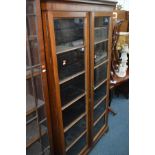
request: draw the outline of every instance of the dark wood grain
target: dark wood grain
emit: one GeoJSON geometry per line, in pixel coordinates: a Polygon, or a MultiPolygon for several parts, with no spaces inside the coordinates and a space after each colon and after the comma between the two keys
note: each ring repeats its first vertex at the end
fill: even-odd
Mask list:
{"type": "Polygon", "coordinates": [[[92,146],[93,142],[92,129],[93,131],[93,115],[94,109],[93,111],[94,107],[93,109],[94,105],[94,24],[95,20],[94,19],[95,17],[93,12],[91,12],[90,15],[90,63],[91,61],[90,65],[90,69],[91,67],[90,72],[91,76],[90,87],[90,96],[91,100],[90,109],[90,122],[91,120],[90,126],[91,130],[90,131],[90,144],[88,145],[92,146]]]}
{"type": "Polygon", "coordinates": [[[44,32],[45,43],[45,47],[47,67],[48,79],[49,92],[49,96],[51,115],[51,121],[53,125],[52,128],[53,135],[53,139],[54,143],[53,142],[54,149],[54,153],[57,154],[65,154],[64,141],[63,126],[62,119],[61,108],[59,84],[59,80],[58,76],[56,59],[55,46],[54,34],[53,21],[53,17],[51,13],[44,13],[42,14],[43,18],[44,32]]]}
{"type": "Polygon", "coordinates": [[[44,95],[45,105],[45,109],[47,118],[48,134],[50,147],[51,155],[53,151],[53,142],[52,131],[51,116],[50,118],[51,114],[49,99],[48,85],[46,67],[46,62],[44,46],[43,31],[42,19],[41,12],[40,0],[36,0],[36,12],[37,18],[38,34],[38,39],[40,50],[40,59],[42,67],[42,84],[44,95]]]}
{"type": "Polygon", "coordinates": [[[107,67],[108,67],[107,72],[107,91],[106,106],[106,110],[107,108],[106,114],[106,118],[105,116],[106,120],[106,124],[108,124],[108,114],[109,100],[109,95],[110,81],[110,77],[111,63],[111,59],[112,45],[112,12],[109,16],[110,20],[109,21],[109,32],[108,36],[109,40],[108,45],[108,59],[109,59],[107,67]]]}
{"type": "MultiPolygon", "coordinates": [[[[84,0],[77,2],[74,0],[69,0],[67,1],[60,1],[62,2],[54,1],[45,1],[41,3],[44,29],[44,40],[46,57],[46,61],[45,68],[47,72],[46,78],[48,83],[48,91],[49,103],[47,108],[49,109],[49,116],[53,125],[52,127],[53,137],[53,141],[54,153],[57,155],[61,155],[65,154],[66,150],[64,142],[64,133],[76,123],[76,119],[68,126],[64,130],[63,123],[62,110],[66,110],[66,109],[74,104],[74,102],[69,102],[69,104],[64,108],[61,107],[60,88],[60,84],[62,84],[62,81],[59,81],[58,72],[58,68],[56,52],[56,48],[54,26],[53,19],[63,18],[67,18],[84,17],[84,24],[85,22],[84,30],[84,34],[85,38],[84,42],[85,52],[85,73],[86,105],[86,113],[85,113],[87,121],[87,126],[86,130],[87,136],[87,144],[85,148],[79,154],[86,154],[105,132],[108,128],[108,115],[107,110],[102,114],[106,116],[106,123],[100,130],[96,135],[94,139],[92,134],[93,124],[94,100],[94,18],[97,17],[107,16],[110,17],[109,29],[108,40],[108,57],[106,61],[107,63],[107,76],[106,81],[107,79],[106,97],[102,96],[104,99],[106,98],[106,108],[108,108],[109,94],[110,67],[111,53],[111,43],[112,39],[111,37],[112,33],[111,18],[113,9],[116,3],[115,2],[101,1],[93,1],[89,2],[84,0]]],[[[74,76],[70,76],[67,80],[71,80],[70,78],[74,79],[74,76]]],[[[78,140],[77,138],[72,145],[78,140]]],[[[64,84],[67,81],[63,81],[64,84]]],[[[72,101],[77,101],[76,99],[72,101]]]]}
{"type": "Polygon", "coordinates": [[[97,5],[89,4],[73,3],[72,2],[70,3],[60,2],[62,3],[56,2],[42,2],[41,5],[42,10],[47,11],[47,10],[50,11],[75,11],[79,12],[77,11],[83,12],[81,11],[88,12],[96,12],[100,11],[101,13],[101,11],[108,12],[112,12],[113,10],[113,6],[97,5]]]}

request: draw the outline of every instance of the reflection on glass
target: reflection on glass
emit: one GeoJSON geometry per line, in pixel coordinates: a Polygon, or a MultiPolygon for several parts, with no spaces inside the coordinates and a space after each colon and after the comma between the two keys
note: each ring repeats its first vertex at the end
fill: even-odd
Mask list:
{"type": "Polygon", "coordinates": [[[39,64],[40,64],[39,50],[39,47],[37,39],[33,39],[35,40],[31,40],[29,43],[30,47],[30,51],[31,59],[32,66],[39,64]]]}
{"type": "Polygon", "coordinates": [[[97,134],[104,125],[105,123],[105,114],[97,123],[93,128],[93,137],[97,134]]]}
{"type": "Polygon", "coordinates": [[[36,27],[37,29],[36,25],[37,21],[36,23],[36,16],[34,16],[30,15],[32,16],[27,16],[27,25],[28,35],[37,35],[37,30],[36,27]]]}
{"type": "Polygon", "coordinates": [[[72,75],[74,75],[74,74],[84,70],[84,50],[82,49],[76,49],[78,50],[69,51],[71,52],[64,53],[57,55],[58,65],[59,79],[62,80],[72,75]]]}
{"type": "Polygon", "coordinates": [[[70,145],[73,141],[77,139],[80,135],[81,134],[86,130],[86,120],[87,119],[83,118],[78,122],[70,129],[65,133],[65,141],[66,147],[70,145]]]}
{"type": "Polygon", "coordinates": [[[35,1],[27,0],[26,3],[26,14],[31,14],[35,13],[35,1]]]}
{"type": "Polygon", "coordinates": [[[40,107],[44,105],[43,96],[42,87],[41,80],[41,76],[35,76],[33,82],[34,80],[34,87],[35,91],[33,90],[32,86],[32,82],[31,78],[27,79],[26,82],[26,113],[29,114],[35,110],[35,109],[40,107]],[[37,108],[36,106],[37,103],[37,108]],[[36,101],[35,99],[36,97],[36,101]],[[35,96],[34,94],[35,93],[35,96]]]}
{"type": "Polygon", "coordinates": [[[94,105],[96,105],[106,94],[106,82],[104,83],[99,87],[95,90],[94,95],[94,105]]]}
{"type": "Polygon", "coordinates": [[[84,19],[82,18],[71,18],[69,19],[55,19],[54,22],[55,33],[56,45],[57,52],[58,52],[74,47],[79,46],[84,44],[84,39],[83,41],[84,35],[83,31],[84,25],[84,19]]]}
{"type": "Polygon", "coordinates": [[[107,60],[108,46],[108,42],[107,41],[105,42],[101,42],[103,43],[96,44],[94,48],[95,48],[94,53],[95,51],[94,60],[95,58],[94,62],[95,60],[95,65],[97,65],[104,61],[106,58],[107,60]]]}
{"type": "Polygon", "coordinates": [[[73,146],[73,148],[72,146],[66,154],[67,155],[76,155],[80,153],[80,152],[84,147],[85,145],[86,147],[86,134],[76,142],[73,146]]]}
{"type": "Polygon", "coordinates": [[[103,40],[108,39],[108,28],[106,27],[102,27],[104,28],[95,29],[95,43],[98,42],[102,41],[103,40]]]}
{"type": "Polygon", "coordinates": [[[41,75],[37,76],[35,76],[34,79],[35,93],[37,99],[43,101],[44,99],[43,100],[43,95],[42,86],[41,75]]]}
{"type": "Polygon", "coordinates": [[[32,84],[32,80],[31,79],[27,79],[29,80],[26,80],[26,113],[30,113],[31,111],[35,109],[35,100],[33,92],[32,84]]]}
{"type": "Polygon", "coordinates": [[[31,65],[28,53],[28,47],[26,47],[26,67],[29,67],[31,65]]]}
{"type": "Polygon", "coordinates": [[[109,24],[109,17],[95,17],[95,27],[102,27],[110,25],[109,24]]]}
{"type": "Polygon", "coordinates": [[[94,86],[96,86],[105,80],[107,76],[107,63],[104,63],[104,64],[100,66],[94,70],[94,86]]]}
{"type": "MultiPolygon", "coordinates": [[[[47,143],[49,143],[48,140],[48,135],[46,134],[42,136],[41,139],[42,144],[44,148],[47,148],[49,144],[47,143]]],[[[44,127],[44,126],[43,125],[43,127],[44,127]]]]}
{"type": "MultiPolygon", "coordinates": [[[[30,145],[34,142],[32,141],[37,141],[35,140],[39,139],[40,135],[39,128],[38,124],[36,120],[32,121],[31,123],[27,124],[26,129],[27,133],[26,131],[26,143],[28,147],[30,145]]],[[[45,135],[46,131],[47,133],[47,128],[43,125],[41,125],[41,134],[42,136],[45,135]]]]}
{"type": "Polygon", "coordinates": [[[41,150],[42,152],[42,147],[40,143],[38,141],[36,142],[28,148],[27,147],[26,154],[27,155],[35,155],[40,154],[41,150]]]}
{"type": "Polygon", "coordinates": [[[77,101],[72,105],[63,111],[63,124],[65,128],[67,125],[68,125],[82,114],[85,112],[85,97],[82,98],[77,101]]]}
{"type": "Polygon", "coordinates": [[[44,108],[46,107],[42,106],[39,108],[38,109],[38,120],[41,121],[44,119],[45,119],[45,109],[44,108]]]}
{"type": "Polygon", "coordinates": [[[66,104],[74,99],[80,95],[82,95],[85,91],[85,78],[84,74],[82,75],[81,75],[69,81],[64,83],[65,84],[60,85],[60,89],[61,99],[62,106],[66,104]]]}
{"type": "Polygon", "coordinates": [[[98,105],[94,111],[94,116],[93,119],[94,117],[94,122],[103,114],[106,109],[106,100],[103,100],[99,105],[99,107],[98,105]]]}

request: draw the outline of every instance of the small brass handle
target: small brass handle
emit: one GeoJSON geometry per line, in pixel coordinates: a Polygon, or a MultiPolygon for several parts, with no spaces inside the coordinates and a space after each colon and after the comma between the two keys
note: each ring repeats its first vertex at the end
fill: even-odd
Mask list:
{"type": "Polygon", "coordinates": [[[46,67],[47,66],[43,65],[42,65],[41,69],[42,67],[42,72],[46,72],[46,67]]]}

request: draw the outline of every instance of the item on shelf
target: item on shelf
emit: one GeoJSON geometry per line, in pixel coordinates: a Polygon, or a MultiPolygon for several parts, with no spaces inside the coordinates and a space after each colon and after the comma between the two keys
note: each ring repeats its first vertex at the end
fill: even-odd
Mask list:
{"type": "Polygon", "coordinates": [[[72,41],[72,45],[75,46],[83,45],[84,44],[82,39],[80,40],[72,41]]]}
{"type": "Polygon", "coordinates": [[[104,28],[96,29],[95,30],[95,42],[99,42],[100,41],[108,38],[108,28],[106,27],[102,27],[104,28]]]}
{"type": "Polygon", "coordinates": [[[100,50],[102,51],[98,51],[100,52],[98,53],[94,56],[95,60],[95,63],[99,62],[107,57],[107,55],[106,51],[100,50]]]}
{"type": "Polygon", "coordinates": [[[128,69],[127,62],[128,58],[127,55],[129,52],[128,45],[126,44],[125,43],[121,51],[121,58],[120,56],[121,61],[119,65],[117,70],[115,70],[115,74],[119,77],[125,77],[126,75],[127,67],[128,69]]]}

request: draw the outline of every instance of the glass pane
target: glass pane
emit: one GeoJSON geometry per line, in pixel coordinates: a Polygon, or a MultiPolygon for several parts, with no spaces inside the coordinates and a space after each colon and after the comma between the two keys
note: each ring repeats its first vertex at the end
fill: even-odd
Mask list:
{"type": "Polygon", "coordinates": [[[50,152],[49,148],[45,148],[39,143],[41,142],[36,141],[38,142],[36,142],[28,148],[27,147],[26,154],[27,155],[41,155],[41,152],[44,151],[45,152],[44,155],[51,155],[50,152]]]}
{"type": "Polygon", "coordinates": [[[45,148],[47,148],[49,144],[47,143],[49,143],[48,140],[48,135],[46,134],[41,137],[42,146],[45,148]]]}
{"type": "Polygon", "coordinates": [[[104,42],[103,42],[95,45],[94,49],[96,50],[94,50],[95,54],[94,56],[95,60],[95,65],[97,65],[101,63],[102,62],[107,59],[107,54],[108,56],[107,52],[108,54],[108,41],[104,42]]]}
{"type": "Polygon", "coordinates": [[[85,92],[85,78],[84,74],[82,75],[81,75],[73,79],[68,81],[69,82],[66,82],[60,86],[61,100],[62,106],[63,106],[77,97],[85,92]]]}
{"type": "Polygon", "coordinates": [[[108,39],[108,28],[107,27],[103,27],[101,28],[96,28],[95,31],[95,42],[99,42],[103,40],[108,39]]]}
{"type": "Polygon", "coordinates": [[[105,124],[105,114],[97,123],[93,128],[93,137],[96,135],[105,124]]]}
{"type": "Polygon", "coordinates": [[[99,105],[99,107],[98,105],[94,111],[94,123],[99,117],[99,115],[100,117],[102,113],[103,114],[106,109],[106,100],[102,101],[99,105]]]}
{"type": "Polygon", "coordinates": [[[107,63],[104,63],[104,64],[95,69],[94,74],[94,84],[95,86],[104,81],[107,77],[107,63]]]}
{"type": "Polygon", "coordinates": [[[54,21],[55,35],[57,50],[57,52],[62,50],[62,51],[73,47],[80,46],[84,44],[84,39],[83,41],[84,35],[84,30],[83,32],[84,26],[84,19],[82,18],[70,18],[68,19],[55,19],[54,21]]]}
{"type": "Polygon", "coordinates": [[[31,40],[29,41],[30,49],[31,58],[32,66],[39,64],[40,64],[39,48],[38,42],[37,39],[33,39],[35,40],[31,40]]]}
{"type": "Polygon", "coordinates": [[[39,138],[39,128],[37,122],[38,121],[33,121],[27,125],[26,128],[26,143],[28,146],[36,140],[40,139],[39,138]]]}
{"type": "MultiPolygon", "coordinates": [[[[32,144],[34,142],[40,138],[39,128],[38,124],[36,120],[32,121],[31,123],[27,124],[26,129],[27,133],[26,131],[26,142],[28,146],[32,144]]],[[[45,135],[47,131],[47,127],[45,127],[42,123],[41,128],[41,136],[45,135]]]]}
{"type": "Polygon", "coordinates": [[[27,25],[28,35],[37,35],[37,29],[36,24],[37,26],[36,22],[37,24],[36,20],[36,16],[32,15],[28,16],[27,17],[27,25]]]}
{"type": "Polygon", "coordinates": [[[31,65],[30,60],[28,54],[28,45],[26,43],[26,67],[29,67],[31,65]]]}
{"type": "Polygon", "coordinates": [[[26,122],[30,122],[29,121],[34,119],[35,117],[36,119],[36,111],[34,111],[32,112],[28,114],[27,114],[26,118],[26,122]]]}
{"type": "Polygon", "coordinates": [[[35,1],[29,0],[27,0],[26,3],[26,13],[29,14],[34,14],[36,12],[35,9],[35,1]]]}
{"type": "Polygon", "coordinates": [[[42,103],[44,99],[43,98],[42,85],[42,80],[41,82],[42,78],[41,80],[41,75],[39,76],[35,76],[34,79],[34,84],[35,88],[36,96],[38,100],[37,104],[41,104],[41,101],[42,103]]]}
{"type": "Polygon", "coordinates": [[[69,107],[63,111],[63,124],[65,128],[67,125],[68,125],[82,114],[85,112],[85,97],[82,98],[69,107]]]}
{"type": "Polygon", "coordinates": [[[81,135],[86,129],[86,118],[85,117],[83,118],[78,122],[70,129],[65,133],[65,143],[66,147],[70,145],[72,142],[76,140],[79,135],[80,137],[80,133],[81,135]]]}
{"type": "Polygon", "coordinates": [[[41,121],[45,119],[45,107],[43,106],[39,108],[38,109],[38,120],[41,121]]]}
{"type": "Polygon", "coordinates": [[[110,25],[109,24],[109,17],[95,17],[95,27],[102,27],[110,25]]]}
{"type": "Polygon", "coordinates": [[[33,111],[34,111],[36,106],[35,103],[35,98],[33,92],[32,81],[31,77],[30,79],[27,79],[26,82],[26,113],[28,114],[33,111]]]}
{"type": "Polygon", "coordinates": [[[71,150],[70,148],[69,151],[65,154],[70,155],[76,155],[80,153],[80,152],[84,147],[85,145],[86,147],[86,135],[85,135],[80,139],[79,140],[76,144],[75,142],[75,144],[72,148],[71,146],[71,150]]]}
{"type": "Polygon", "coordinates": [[[106,87],[107,83],[106,82],[104,83],[99,87],[95,90],[94,95],[94,105],[96,105],[106,94],[106,87]]]}
{"type": "Polygon", "coordinates": [[[59,79],[62,80],[72,75],[74,75],[74,74],[84,70],[84,48],[82,48],[72,51],[66,53],[60,54],[57,56],[58,62],[59,79]]]}
{"type": "Polygon", "coordinates": [[[40,154],[49,155],[51,154],[49,149],[50,149],[48,141],[47,131],[46,116],[44,106],[44,98],[42,89],[41,68],[39,67],[35,67],[35,65],[39,65],[40,63],[40,55],[38,39],[37,31],[38,31],[37,25],[36,6],[36,1],[34,0],[26,0],[26,29],[27,33],[26,52],[26,154],[31,155],[38,155],[40,154]]]}
{"type": "Polygon", "coordinates": [[[41,145],[38,141],[36,142],[32,145],[26,150],[26,155],[36,155],[40,154],[41,150],[42,151],[41,145]]]}

